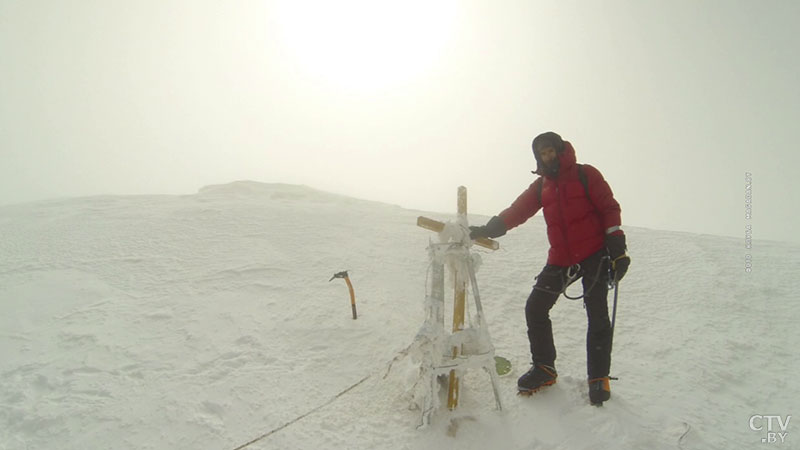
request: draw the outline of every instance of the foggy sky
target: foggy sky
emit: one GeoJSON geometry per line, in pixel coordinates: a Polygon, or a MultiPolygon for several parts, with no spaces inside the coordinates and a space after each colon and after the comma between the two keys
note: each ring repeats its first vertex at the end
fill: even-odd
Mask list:
{"type": "Polygon", "coordinates": [[[599,1],[449,1],[433,7],[419,1],[386,3],[386,8],[341,2],[343,13],[310,1],[300,12],[279,2],[145,1],[0,1],[0,204],[98,194],[189,194],[206,185],[245,179],[298,184],[415,209],[454,212],[457,185],[468,186],[470,212],[493,215],[505,208],[534,180],[530,143],[535,134],[552,129],[574,144],[579,161],[600,168],[621,204],[625,225],[741,237],[750,224],[755,238],[798,242],[798,132],[800,118],[799,1],[682,0],[674,2],[599,1]],[[745,173],[752,177],[752,220],[745,220],[745,173]]]}

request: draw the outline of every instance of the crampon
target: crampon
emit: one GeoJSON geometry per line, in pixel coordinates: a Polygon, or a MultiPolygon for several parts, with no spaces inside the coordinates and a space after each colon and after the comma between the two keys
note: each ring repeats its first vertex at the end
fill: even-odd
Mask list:
{"type": "Polygon", "coordinates": [[[518,391],[517,395],[520,396],[528,397],[538,392],[544,388],[552,385],[556,383],[555,378],[553,380],[545,382],[541,385],[532,389],[524,389],[518,387],[518,391]]]}

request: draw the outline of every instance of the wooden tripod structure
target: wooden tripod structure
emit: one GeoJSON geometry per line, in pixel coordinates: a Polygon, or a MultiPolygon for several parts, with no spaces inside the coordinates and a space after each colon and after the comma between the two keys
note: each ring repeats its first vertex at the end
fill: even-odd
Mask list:
{"type": "MultiPolygon", "coordinates": [[[[431,373],[433,390],[435,395],[435,378],[442,374],[448,374],[448,390],[447,405],[449,410],[453,410],[457,407],[459,398],[459,371],[470,367],[481,366],[489,372],[498,409],[502,409],[497,382],[497,376],[494,360],[494,350],[490,340],[480,300],[472,257],[469,249],[470,245],[467,216],[467,192],[464,186],[458,188],[458,219],[456,224],[447,224],[420,216],[417,221],[418,226],[440,233],[440,237],[447,233],[448,226],[454,232],[441,239],[447,241],[438,246],[439,252],[431,250],[432,268],[432,292],[428,304],[428,312],[426,322],[427,329],[444,330],[444,260],[448,258],[448,266],[453,271],[454,293],[452,332],[447,338],[449,358],[441,354],[442,360],[433,362],[431,373]],[[468,282],[471,286],[477,312],[477,321],[476,328],[465,331],[466,292],[468,282]]],[[[474,241],[478,245],[494,250],[499,249],[499,244],[491,239],[481,238],[474,241]]],[[[431,402],[423,410],[423,425],[428,425],[433,407],[431,402]]]]}

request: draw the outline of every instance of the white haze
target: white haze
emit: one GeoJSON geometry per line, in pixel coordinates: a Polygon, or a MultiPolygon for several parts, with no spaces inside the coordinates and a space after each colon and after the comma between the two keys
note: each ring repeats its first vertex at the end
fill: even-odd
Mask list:
{"type": "Polygon", "coordinates": [[[472,210],[489,216],[502,210],[532,181],[530,140],[541,131],[556,130],[575,145],[579,160],[601,168],[622,204],[625,224],[649,228],[733,236],[744,246],[745,226],[751,225],[753,238],[796,242],[797,212],[785,202],[800,193],[792,168],[800,166],[795,128],[800,119],[796,23],[800,20],[800,2],[785,0],[762,2],[724,0],[660,2],[611,1],[405,2],[322,2],[102,1],[62,2],[5,0],[0,5],[0,204],[84,195],[190,193],[204,185],[245,179],[303,184],[334,192],[426,210],[451,211],[456,186],[469,186],[472,210]],[[752,219],[744,219],[745,173],[752,173],[752,219]]]}

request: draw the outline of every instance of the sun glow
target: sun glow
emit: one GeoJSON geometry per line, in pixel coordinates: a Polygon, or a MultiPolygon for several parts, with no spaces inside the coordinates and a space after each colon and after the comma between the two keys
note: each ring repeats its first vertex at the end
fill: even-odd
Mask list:
{"type": "Polygon", "coordinates": [[[293,63],[305,74],[348,88],[363,90],[383,88],[423,76],[443,54],[452,32],[456,7],[455,1],[440,1],[432,2],[415,0],[399,2],[371,0],[311,1],[288,0],[280,3],[278,11],[283,43],[289,62],[293,63]]]}

